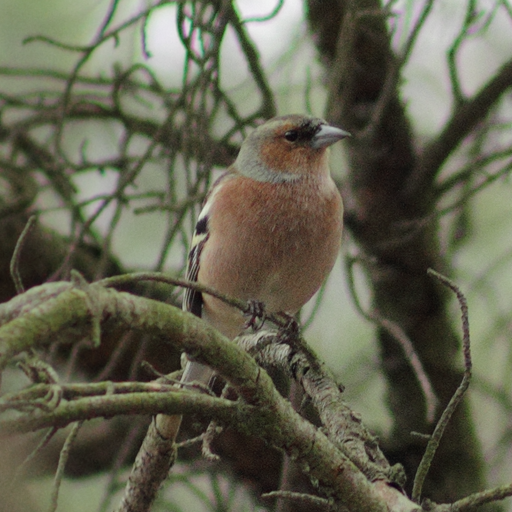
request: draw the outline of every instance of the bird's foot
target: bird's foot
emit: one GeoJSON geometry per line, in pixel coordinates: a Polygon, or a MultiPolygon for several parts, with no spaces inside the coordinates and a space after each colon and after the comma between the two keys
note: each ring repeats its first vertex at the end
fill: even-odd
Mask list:
{"type": "Polygon", "coordinates": [[[266,319],[265,305],[263,302],[255,300],[248,300],[246,309],[243,314],[250,317],[244,326],[244,330],[250,327],[254,331],[261,329],[266,319]]]}

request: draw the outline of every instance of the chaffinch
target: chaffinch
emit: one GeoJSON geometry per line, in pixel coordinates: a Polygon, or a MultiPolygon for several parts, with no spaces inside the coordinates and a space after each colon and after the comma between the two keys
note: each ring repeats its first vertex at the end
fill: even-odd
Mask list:
{"type": "MultiPolygon", "coordinates": [[[[262,302],[269,313],[282,312],[295,315],[320,287],[335,263],[341,242],[343,207],[341,197],[330,175],[327,147],[348,136],[344,130],[331,126],[321,119],[303,115],[288,115],[271,119],[254,130],[244,141],[234,164],[214,183],[198,218],[189,256],[187,278],[212,287],[225,294],[242,300],[262,302]]],[[[183,308],[203,318],[231,340],[243,330],[246,319],[240,311],[209,295],[188,289],[184,295],[183,308]]],[[[209,367],[188,361],[181,382],[199,381],[207,385],[213,373],[209,367]]],[[[178,428],[174,433],[162,432],[164,437],[175,436],[178,428]]]]}

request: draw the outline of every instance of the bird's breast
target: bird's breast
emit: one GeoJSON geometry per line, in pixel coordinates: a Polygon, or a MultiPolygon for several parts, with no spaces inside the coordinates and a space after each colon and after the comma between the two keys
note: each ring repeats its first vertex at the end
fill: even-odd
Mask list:
{"type": "MultiPolygon", "coordinates": [[[[312,180],[306,184],[293,182],[278,185],[261,182],[242,177],[237,177],[226,181],[216,193],[209,215],[209,239],[203,250],[198,280],[232,296],[245,300],[254,299],[265,303],[269,311],[284,311],[294,314],[307,302],[318,289],[329,273],[336,259],[341,241],[343,208],[340,195],[330,177],[312,180]]],[[[206,308],[211,300],[205,298],[206,308]]]]}

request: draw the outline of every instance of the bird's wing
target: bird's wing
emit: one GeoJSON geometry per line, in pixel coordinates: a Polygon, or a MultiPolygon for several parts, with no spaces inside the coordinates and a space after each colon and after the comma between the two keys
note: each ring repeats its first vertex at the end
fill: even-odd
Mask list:
{"type": "MultiPolygon", "coordinates": [[[[190,250],[188,255],[188,259],[186,275],[186,279],[190,281],[196,282],[199,273],[201,252],[209,236],[208,229],[208,215],[200,215],[196,224],[190,250]]],[[[203,301],[202,294],[196,290],[186,288],[183,300],[183,309],[190,312],[201,318],[203,301]]]]}
{"type": "MultiPolygon", "coordinates": [[[[197,282],[200,267],[201,253],[209,237],[209,230],[208,223],[210,210],[217,190],[222,186],[221,182],[230,174],[229,172],[224,174],[213,184],[212,188],[206,198],[202,209],[196,223],[187,262],[186,279],[193,282],[197,282]]],[[[199,317],[203,316],[202,315],[203,298],[201,293],[193,289],[187,288],[183,298],[183,310],[188,311],[199,317]]]]}

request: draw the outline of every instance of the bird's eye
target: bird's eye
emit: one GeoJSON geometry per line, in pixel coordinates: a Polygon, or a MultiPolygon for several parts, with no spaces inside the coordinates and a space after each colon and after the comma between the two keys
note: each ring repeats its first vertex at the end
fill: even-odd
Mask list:
{"type": "Polygon", "coordinates": [[[298,139],[299,135],[298,131],[294,130],[290,130],[285,133],[285,139],[290,142],[294,142],[298,139]]]}

